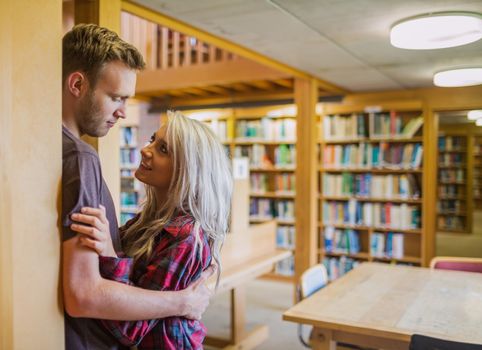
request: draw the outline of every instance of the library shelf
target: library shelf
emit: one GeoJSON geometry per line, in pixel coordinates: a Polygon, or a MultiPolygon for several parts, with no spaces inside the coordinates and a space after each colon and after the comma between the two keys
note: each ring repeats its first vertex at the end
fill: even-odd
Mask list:
{"type": "Polygon", "coordinates": [[[250,195],[250,197],[257,198],[263,198],[282,199],[293,199],[295,198],[295,194],[284,193],[268,192],[260,193],[262,192],[251,192],[250,195]]]}
{"type": "Polygon", "coordinates": [[[320,167],[318,171],[323,172],[331,173],[329,172],[338,173],[344,172],[361,173],[387,174],[396,174],[417,173],[422,173],[422,169],[417,168],[417,169],[410,168],[406,169],[382,168],[334,168],[320,167]]]}
{"type": "Polygon", "coordinates": [[[363,202],[385,202],[398,203],[402,203],[421,204],[422,200],[419,198],[378,198],[359,196],[320,196],[320,200],[339,201],[347,201],[352,199],[363,202]]]}

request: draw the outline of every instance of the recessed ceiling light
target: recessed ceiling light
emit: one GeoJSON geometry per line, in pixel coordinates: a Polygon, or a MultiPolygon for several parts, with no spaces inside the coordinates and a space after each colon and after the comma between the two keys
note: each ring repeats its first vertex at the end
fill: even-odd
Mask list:
{"type": "Polygon", "coordinates": [[[477,119],[475,122],[476,125],[478,126],[482,126],[482,119],[477,119]]]}
{"type": "Polygon", "coordinates": [[[412,17],[401,20],[393,25],[390,32],[390,39],[392,45],[399,48],[420,50],[435,49],[459,46],[474,42],[482,38],[482,14],[469,12],[437,12],[412,17]]]}
{"type": "Polygon", "coordinates": [[[482,68],[464,68],[460,69],[455,69],[443,71],[434,74],[433,81],[435,86],[444,87],[455,87],[470,86],[482,84],[482,68]]]}
{"type": "Polygon", "coordinates": [[[476,120],[482,118],[482,110],[473,110],[468,112],[467,116],[469,120],[476,120]]]}

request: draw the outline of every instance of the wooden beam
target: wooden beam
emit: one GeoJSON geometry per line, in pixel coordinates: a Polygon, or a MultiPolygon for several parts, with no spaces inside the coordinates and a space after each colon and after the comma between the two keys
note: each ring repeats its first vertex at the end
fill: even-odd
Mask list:
{"type": "Polygon", "coordinates": [[[438,153],[437,149],[438,143],[438,115],[434,113],[431,107],[424,101],[423,110],[423,115],[424,119],[423,128],[423,172],[422,177],[423,195],[424,199],[422,205],[422,249],[421,254],[423,266],[428,267],[430,262],[431,258],[435,256],[435,237],[437,228],[436,224],[437,212],[437,175],[438,153]]]}
{"type": "Polygon", "coordinates": [[[180,33],[176,31],[174,31],[172,37],[172,58],[173,66],[174,68],[178,68],[180,64],[180,33]]]}
{"type": "Polygon", "coordinates": [[[214,93],[222,95],[230,95],[231,93],[231,91],[230,90],[223,87],[217,86],[204,86],[203,89],[211,92],[214,93]]]}
{"type": "Polygon", "coordinates": [[[160,64],[160,68],[163,69],[167,69],[168,67],[168,41],[169,29],[165,27],[162,27],[161,29],[160,48],[159,46],[160,52],[159,50],[160,64]]]}
{"type": "Polygon", "coordinates": [[[243,92],[252,91],[252,89],[249,85],[241,83],[236,83],[226,86],[240,92],[243,92]]]}
{"type": "Polygon", "coordinates": [[[293,88],[293,81],[290,79],[281,79],[272,81],[274,83],[281,86],[288,88],[293,88]]]}
{"type": "MultiPolygon", "coordinates": [[[[217,47],[243,57],[277,70],[291,76],[308,79],[313,77],[309,74],[249,49],[194,27],[186,23],[131,2],[127,1],[122,1],[122,10],[126,11],[177,31],[195,37],[199,40],[213,45],[217,47]]],[[[347,90],[341,88],[333,84],[317,79],[317,84],[330,91],[337,93],[347,93],[347,90]]]]}
{"type": "Polygon", "coordinates": [[[249,86],[250,85],[262,90],[273,90],[274,88],[274,87],[272,83],[268,81],[258,81],[254,82],[249,82],[249,86]]]}
{"type": "Polygon", "coordinates": [[[210,93],[202,89],[198,88],[184,88],[186,89],[182,89],[181,92],[186,92],[193,95],[200,96],[209,96],[210,94],[210,93]]]}
{"type": "Polygon", "coordinates": [[[192,62],[191,55],[192,48],[191,45],[191,38],[188,36],[184,35],[184,59],[182,65],[185,66],[190,66],[192,62]]]}
{"type": "Polygon", "coordinates": [[[212,64],[196,65],[174,69],[147,70],[142,72],[138,75],[138,80],[136,93],[141,94],[165,90],[178,89],[190,87],[200,87],[212,85],[226,85],[241,82],[255,81],[260,80],[282,79],[287,77],[286,73],[282,73],[248,60],[240,59],[235,62],[231,61],[217,62],[212,64]]]}
{"type": "Polygon", "coordinates": [[[294,86],[295,100],[297,108],[297,140],[296,144],[297,154],[297,161],[295,174],[296,180],[295,213],[296,221],[295,276],[295,280],[298,281],[302,273],[307,269],[317,263],[318,229],[318,205],[317,196],[318,190],[317,181],[318,183],[317,172],[318,166],[316,145],[317,139],[317,129],[316,106],[318,98],[318,88],[316,79],[302,79],[296,78],[294,86]]]}

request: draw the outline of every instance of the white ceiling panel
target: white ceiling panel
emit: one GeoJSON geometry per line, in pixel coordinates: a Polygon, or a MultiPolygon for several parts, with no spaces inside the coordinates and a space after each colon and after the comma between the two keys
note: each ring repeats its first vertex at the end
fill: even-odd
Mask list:
{"type": "Polygon", "coordinates": [[[455,48],[422,51],[404,50],[392,47],[389,42],[389,29],[394,22],[404,18],[424,13],[453,10],[462,11],[482,12],[482,0],[467,1],[461,0],[272,0],[136,0],[136,2],[263,54],[274,59],[315,75],[322,79],[353,91],[374,90],[432,86],[432,74],[438,70],[458,66],[482,65],[482,41],[455,48]]]}

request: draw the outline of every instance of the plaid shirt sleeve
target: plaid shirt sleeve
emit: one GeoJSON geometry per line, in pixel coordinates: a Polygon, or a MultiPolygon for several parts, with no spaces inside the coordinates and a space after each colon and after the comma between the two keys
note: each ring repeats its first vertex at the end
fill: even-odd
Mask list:
{"type": "MultiPolygon", "coordinates": [[[[184,289],[193,281],[199,277],[204,267],[203,261],[200,257],[202,249],[196,248],[195,238],[191,231],[194,226],[190,223],[165,227],[161,234],[160,242],[156,247],[152,257],[141,275],[136,275],[135,283],[132,279],[133,273],[133,261],[129,258],[122,258],[100,257],[100,272],[104,278],[131,285],[135,285],[142,288],[161,291],[168,290],[172,291],[184,289]]],[[[117,338],[120,343],[127,346],[133,346],[138,345],[150,330],[159,322],[164,322],[158,319],[153,320],[121,321],[101,320],[104,327],[117,338]]]]}

